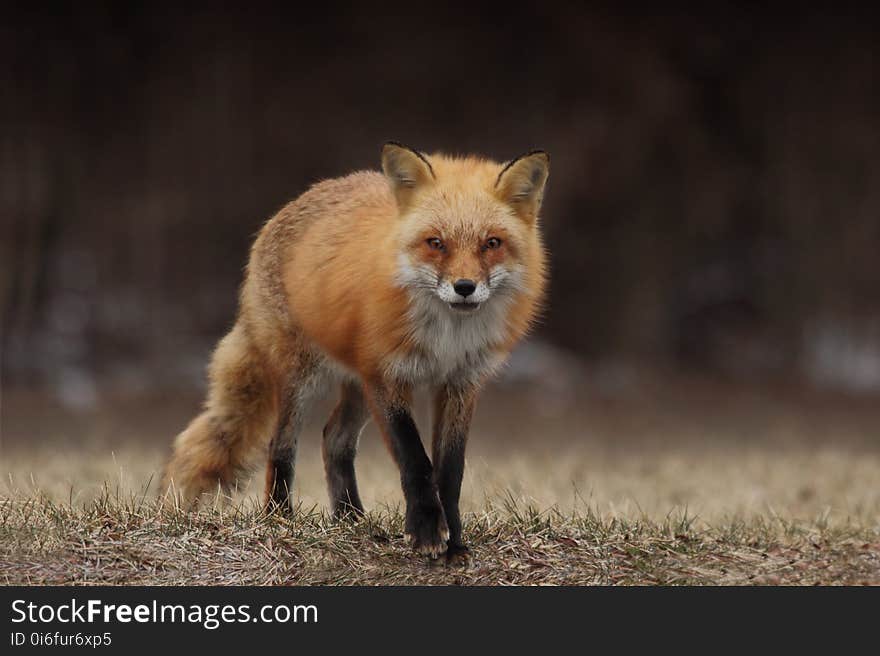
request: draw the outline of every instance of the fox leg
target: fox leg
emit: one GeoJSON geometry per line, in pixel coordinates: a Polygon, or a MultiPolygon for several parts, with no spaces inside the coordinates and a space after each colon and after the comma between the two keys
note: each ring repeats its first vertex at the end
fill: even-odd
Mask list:
{"type": "Polygon", "coordinates": [[[259,354],[253,347],[245,330],[237,324],[219,343],[212,357],[209,373],[210,385],[205,408],[175,440],[171,457],[165,469],[165,487],[170,488],[185,501],[194,502],[204,493],[219,488],[229,490],[237,482],[239,475],[247,470],[254,454],[264,447],[275,420],[275,383],[259,354]]]}
{"type": "Polygon", "coordinates": [[[341,398],[323,431],[322,453],[330,499],[334,515],[338,518],[351,515],[358,516],[365,512],[359,496],[354,465],[359,437],[368,419],[368,411],[360,384],[353,382],[347,382],[342,385],[341,398]]]}
{"type": "Polygon", "coordinates": [[[298,371],[282,391],[279,401],[279,412],[277,426],[269,446],[269,456],[266,473],[265,502],[265,511],[270,512],[278,511],[288,513],[292,511],[293,503],[291,496],[292,492],[299,435],[303,424],[307,398],[306,390],[309,385],[310,371],[298,371]]]}
{"type": "Polygon", "coordinates": [[[424,449],[410,409],[410,390],[396,390],[381,384],[368,386],[367,394],[371,409],[385,441],[400,470],[401,482],[406,503],[405,532],[413,548],[418,552],[435,558],[446,551],[449,532],[434,477],[431,463],[424,449]]]}
{"type": "Polygon", "coordinates": [[[434,469],[434,477],[449,528],[449,536],[447,554],[447,561],[452,564],[467,561],[468,551],[462,540],[462,529],[459,508],[460,491],[464,472],[466,443],[470,424],[476,402],[476,390],[462,388],[448,384],[442,387],[435,393],[434,422],[432,442],[432,457],[434,469]]]}

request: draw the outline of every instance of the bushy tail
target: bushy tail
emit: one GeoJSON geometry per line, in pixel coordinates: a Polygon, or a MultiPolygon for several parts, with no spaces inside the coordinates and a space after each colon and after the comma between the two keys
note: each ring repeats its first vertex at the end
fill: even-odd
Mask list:
{"type": "Polygon", "coordinates": [[[220,341],[213,355],[209,371],[210,386],[205,408],[175,440],[172,455],[166,467],[163,489],[171,491],[184,501],[195,501],[202,493],[217,491],[218,485],[227,492],[249,468],[255,453],[265,449],[277,422],[277,400],[271,373],[239,324],[220,341]]]}

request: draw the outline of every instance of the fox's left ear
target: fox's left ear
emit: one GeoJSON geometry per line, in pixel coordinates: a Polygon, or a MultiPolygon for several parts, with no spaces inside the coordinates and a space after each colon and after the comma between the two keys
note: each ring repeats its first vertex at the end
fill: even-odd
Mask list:
{"type": "Polygon", "coordinates": [[[381,159],[383,172],[389,180],[400,208],[405,208],[416,189],[435,180],[433,168],[427,158],[420,152],[396,142],[388,142],[383,146],[381,159]]]}
{"type": "Polygon", "coordinates": [[[507,163],[499,174],[495,184],[495,193],[499,199],[511,206],[521,218],[532,224],[540,209],[549,172],[550,159],[549,154],[541,150],[534,150],[507,163]]]}

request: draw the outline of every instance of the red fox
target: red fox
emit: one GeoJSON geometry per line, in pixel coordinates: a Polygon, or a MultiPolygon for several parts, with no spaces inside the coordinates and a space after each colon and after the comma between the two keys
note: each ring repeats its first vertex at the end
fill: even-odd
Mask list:
{"type": "Polygon", "coordinates": [[[539,228],[539,212],[549,171],[549,155],[537,150],[503,164],[473,157],[428,156],[393,141],[382,149],[382,172],[358,172],[314,185],[265,224],[251,250],[235,325],[216,347],[209,369],[210,387],[204,411],[176,438],[164,481],[184,498],[193,500],[219,484],[229,488],[247,468],[253,454],[268,447],[265,502],[267,510],[289,511],[298,438],[309,404],[331,384],[341,388],[339,401],[323,431],[322,454],[334,516],[356,516],[364,513],[353,468],[359,437],[371,414],[399,468],[406,506],[405,531],[412,548],[435,559],[444,553],[451,563],[468,558],[458,509],[466,442],[478,391],[529,329],[542,300],[546,283],[546,255],[539,228]],[[429,384],[435,393],[431,460],[427,455],[410,411],[413,388],[429,384]]]}

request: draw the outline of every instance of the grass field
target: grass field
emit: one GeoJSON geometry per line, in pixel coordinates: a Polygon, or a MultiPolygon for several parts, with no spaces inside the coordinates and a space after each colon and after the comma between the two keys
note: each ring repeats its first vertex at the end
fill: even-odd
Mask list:
{"type": "Polygon", "coordinates": [[[665,521],[605,519],[589,514],[569,514],[503,505],[469,515],[465,526],[474,553],[467,567],[447,567],[413,555],[403,543],[401,513],[391,510],[375,511],[357,525],[332,523],[322,512],[301,509],[293,521],[262,517],[248,506],[187,513],[136,499],[122,500],[109,495],[79,509],[41,499],[6,499],[0,506],[0,558],[5,584],[217,584],[296,585],[329,584],[361,585],[464,584],[880,584],[880,541],[876,531],[860,527],[832,527],[823,523],[795,524],[777,520],[733,521],[698,530],[686,515],[669,516],[665,521]]]}
{"type": "Polygon", "coordinates": [[[516,403],[505,405],[490,396],[478,415],[471,438],[463,496],[466,538],[473,550],[467,567],[446,567],[410,553],[402,537],[401,499],[396,471],[373,429],[365,432],[357,468],[369,517],[355,526],[328,520],[318,442],[319,417],[308,427],[301,441],[296,483],[299,510],[293,521],[260,515],[258,482],[246,486],[231,500],[220,499],[196,512],[183,512],[157,497],[156,482],[170,437],[195,407],[193,399],[163,402],[159,413],[115,405],[112,412],[75,419],[42,406],[39,414],[22,398],[13,417],[7,411],[1,461],[5,482],[0,488],[0,583],[52,584],[880,584],[880,448],[875,404],[753,395],[722,395],[702,387],[681,392],[665,391],[632,399],[596,399],[559,408],[516,403]]]}

